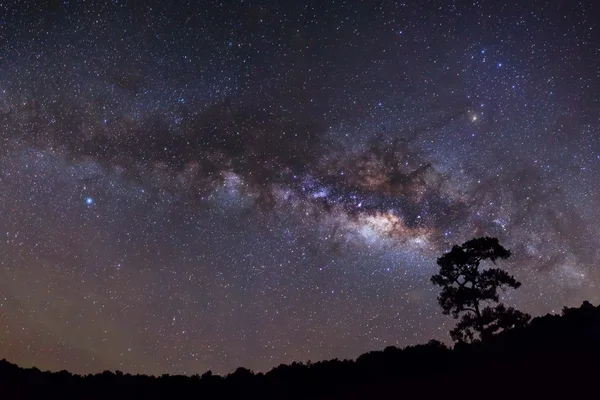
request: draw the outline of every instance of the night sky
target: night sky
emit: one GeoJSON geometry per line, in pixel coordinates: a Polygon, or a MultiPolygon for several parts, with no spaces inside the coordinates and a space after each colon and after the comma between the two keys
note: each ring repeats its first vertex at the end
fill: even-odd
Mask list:
{"type": "Polygon", "coordinates": [[[561,311],[561,306],[600,301],[600,235],[596,217],[600,211],[600,5],[595,1],[248,1],[76,1],[36,2],[24,0],[0,4],[0,357],[25,366],[85,373],[114,369],[135,373],[229,373],[240,365],[261,372],[284,362],[356,357],[366,351],[447,339],[453,320],[441,315],[430,276],[436,272],[436,258],[453,245],[481,235],[496,236],[514,255],[501,265],[523,282],[522,289],[504,294],[503,301],[535,315],[561,311]]]}

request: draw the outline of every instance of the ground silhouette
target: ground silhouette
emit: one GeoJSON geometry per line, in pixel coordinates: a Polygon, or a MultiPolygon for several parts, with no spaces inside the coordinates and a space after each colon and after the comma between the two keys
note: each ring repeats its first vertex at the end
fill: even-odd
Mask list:
{"type": "Polygon", "coordinates": [[[43,372],[35,368],[29,369],[21,368],[4,360],[0,361],[1,398],[72,399],[189,399],[348,399],[383,398],[529,398],[559,398],[567,395],[574,398],[589,391],[593,394],[597,389],[597,377],[600,372],[600,309],[585,301],[581,307],[563,309],[562,315],[548,315],[532,319],[527,326],[505,331],[479,342],[458,344],[450,348],[437,341],[401,349],[389,347],[384,350],[366,353],[354,360],[333,360],[304,364],[281,365],[264,374],[241,368],[224,377],[207,373],[190,377],[164,375],[160,377],[124,374],[118,371],[81,376],[66,372],[43,372]]]}

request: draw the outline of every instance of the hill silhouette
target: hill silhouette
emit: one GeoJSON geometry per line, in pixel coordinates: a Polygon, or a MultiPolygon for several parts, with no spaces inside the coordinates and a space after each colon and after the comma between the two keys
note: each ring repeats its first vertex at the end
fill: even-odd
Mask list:
{"type": "Polygon", "coordinates": [[[594,393],[598,388],[597,382],[600,370],[600,309],[585,301],[579,308],[564,308],[561,315],[547,315],[532,319],[528,326],[502,332],[481,342],[459,343],[452,349],[437,341],[401,349],[391,347],[361,355],[355,360],[333,360],[304,364],[279,365],[263,375],[241,367],[224,377],[207,372],[200,376],[160,376],[133,375],[107,371],[93,375],[75,375],[66,371],[54,372],[43,372],[35,368],[25,369],[4,360],[0,361],[1,398],[117,399],[202,398],[237,399],[360,399],[369,398],[504,398],[558,398],[566,395],[575,396],[579,393],[594,393]]]}

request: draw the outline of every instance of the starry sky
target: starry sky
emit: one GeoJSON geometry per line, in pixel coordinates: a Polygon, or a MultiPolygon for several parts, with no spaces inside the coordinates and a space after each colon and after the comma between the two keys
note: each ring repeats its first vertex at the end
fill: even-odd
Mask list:
{"type": "Polygon", "coordinates": [[[481,235],[497,236],[514,254],[503,266],[523,283],[522,289],[504,294],[503,301],[538,316],[600,297],[600,236],[596,219],[600,205],[600,65],[600,5],[595,1],[293,1],[19,1],[0,3],[0,357],[27,366],[84,373],[108,369],[153,374],[229,373],[240,365],[262,372],[284,362],[356,357],[366,351],[447,339],[453,321],[441,315],[430,276],[436,272],[436,258],[453,245],[481,235]]]}

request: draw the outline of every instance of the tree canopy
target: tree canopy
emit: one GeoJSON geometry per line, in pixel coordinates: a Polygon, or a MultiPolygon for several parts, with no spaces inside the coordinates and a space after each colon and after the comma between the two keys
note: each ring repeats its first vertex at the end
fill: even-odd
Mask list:
{"type": "Polygon", "coordinates": [[[484,237],[470,240],[459,246],[455,245],[450,251],[442,255],[436,262],[440,268],[439,273],[430,278],[433,284],[443,288],[437,299],[445,315],[451,314],[455,319],[461,319],[450,333],[453,340],[458,341],[472,341],[476,339],[484,339],[502,330],[525,325],[530,319],[529,315],[521,312],[512,307],[507,307],[499,301],[499,290],[505,290],[509,288],[517,289],[522,285],[513,276],[498,268],[480,269],[482,262],[490,261],[495,265],[497,260],[510,258],[511,252],[503,247],[496,238],[484,237]]]}

